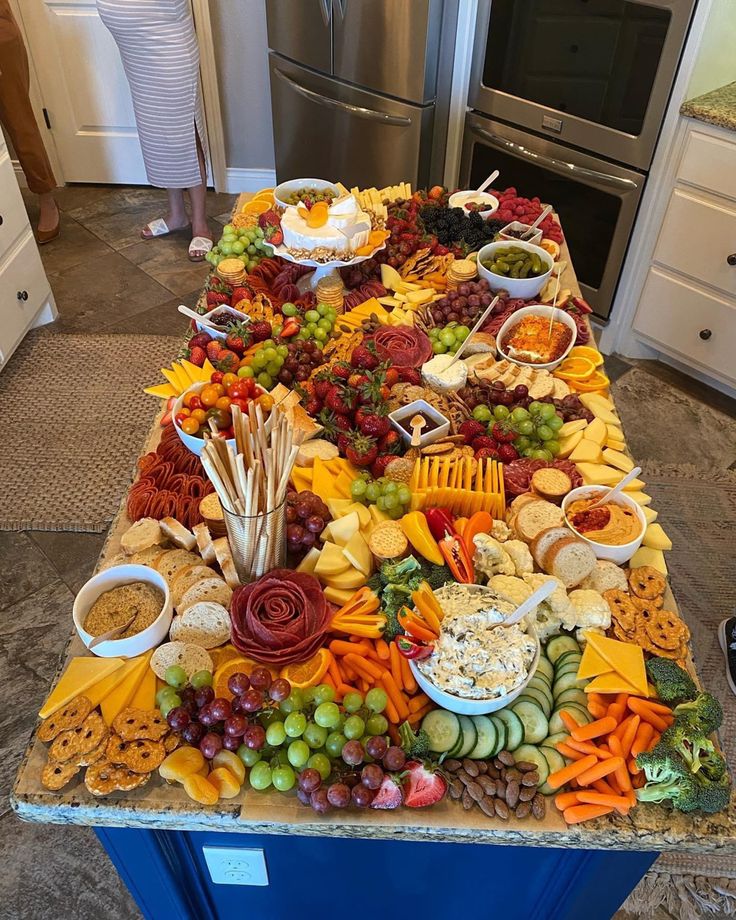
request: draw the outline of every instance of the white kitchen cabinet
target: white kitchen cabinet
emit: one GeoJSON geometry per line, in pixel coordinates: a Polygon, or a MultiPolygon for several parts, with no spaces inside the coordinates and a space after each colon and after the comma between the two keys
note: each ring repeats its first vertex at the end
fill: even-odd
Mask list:
{"type": "Polygon", "coordinates": [[[4,141],[0,134],[0,370],[5,366],[13,352],[30,328],[53,320],[57,315],[53,297],[27,216],[13,167],[4,141]]]}

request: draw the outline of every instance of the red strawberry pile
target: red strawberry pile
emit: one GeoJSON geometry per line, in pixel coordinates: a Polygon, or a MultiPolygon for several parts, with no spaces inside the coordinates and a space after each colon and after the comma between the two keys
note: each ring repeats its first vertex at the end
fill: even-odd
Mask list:
{"type": "MultiPolygon", "coordinates": [[[[499,199],[499,207],[493,218],[507,223],[517,221],[528,224],[533,223],[543,210],[543,206],[538,196],[530,199],[518,195],[515,187],[509,187],[505,191],[492,193],[499,199]]],[[[560,225],[550,213],[540,224],[544,237],[560,244],[564,241],[564,236],[560,225]]]]}
{"type": "Polygon", "coordinates": [[[458,433],[463,435],[466,444],[472,446],[476,460],[492,458],[505,463],[518,459],[519,454],[512,442],[517,436],[517,432],[510,426],[498,421],[490,427],[474,419],[468,419],[459,426],[458,433]]]}

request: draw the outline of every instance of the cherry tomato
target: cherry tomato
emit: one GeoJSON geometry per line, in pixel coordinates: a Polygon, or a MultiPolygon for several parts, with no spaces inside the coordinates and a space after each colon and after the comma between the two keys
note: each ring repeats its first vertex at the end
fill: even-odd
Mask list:
{"type": "Polygon", "coordinates": [[[220,396],[215,404],[215,408],[227,411],[230,409],[231,401],[231,397],[224,395],[226,396],[220,396]]]}
{"type": "Polygon", "coordinates": [[[246,395],[250,398],[256,395],[257,390],[257,386],[254,377],[250,377],[245,379],[245,384],[247,392],[246,395]]]}
{"type": "Polygon", "coordinates": [[[202,408],[198,408],[191,411],[191,417],[197,420],[201,424],[206,422],[207,415],[206,411],[202,408]]]}
{"type": "Polygon", "coordinates": [[[221,431],[222,436],[227,439],[233,439],[235,436],[232,426],[221,431]]]}
{"type": "Polygon", "coordinates": [[[231,408],[234,406],[238,406],[242,412],[247,413],[249,404],[248,400],[244,398],[240,398],[236,397],[231,399],[231,408]]]}
{"type": "Polygon", "coordinates": [[[182,431],[189,435],[195,435],[199,431],[200,425],[196,419],[190,417],[185,419],[181,424],[182,431]]]}
{"type": "Polygon", "coordinates": [[[215,384],[217,383],[221,383],[223,379],[224,375],[221,371],[214,371],[211,376],[211,383],[215,384]]]}
{"type": "Polygon", "coordinates": [[[212,385],[216,392],[217,392],[218,398],[226,394],[226,390],[221,381],[220,383],[216,383],[212,385]]]}
{"type": "Polygon", "coordinates": [[[208,413],[209,417],[213,419],[217,428],[222,429],[230,427],[231,423],[231,418],[230,413],[219,409],[215,409],[208,413]]]}
{"type": "Polygon", "coordinates": [[[260,405],[264,410],[269,411],[273,407],[274,403],[274,399],[269,393],[263,393],[256,399],[260,405]]]}
{"type": "Polygon", "coordinates": [[[181,423],[187,418],[191,416],[188,410],[183,409],[175,415],[175,419],[177,423],[181,425],[181,423]]]}
{"type": "Polygon", "coordinates": [[[193,399],[198,399],[197,394],[193,392],[189,392],[184,395],[183,400],[183,405],[186,407],[192,408],[191,403],[193,399]]]}
{"type": "Polygon", "coordinates": [[[228,388],[228,396],[232,399],[242,399],[248,397],[248,387],[244,380],[240,379],[239,381],[228,388]]]}
{"type": "Polygon", "coordinates": [[[218,393],[214,385],[209,385],[204,387],[200,393],[200,398],[203,406],[208,408],[213,407],[221,394],[218,393]]]}
{"type": "Polygon", "coordinates": [[[194,393],[188,395],[192,396],[187,403],[185,399],[185,403],[191,410],[197,409],[201,409],[202,405],[201,400],[198,394],[194,393]]]}
{"type": "Polygon", "coordinates": [[[227,389],[230,385],[236,382],[238,378],[236,374],[228,372],[224,374],[222,381],[222,385],[227,389]]]}

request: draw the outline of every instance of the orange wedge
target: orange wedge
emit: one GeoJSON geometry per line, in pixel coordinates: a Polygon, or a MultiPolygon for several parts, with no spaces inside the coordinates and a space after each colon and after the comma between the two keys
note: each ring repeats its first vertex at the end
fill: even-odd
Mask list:
{"type": "Polygon", "coordinates": [[[224,645],[210,650],[209,653],[213,663],[213,671],[217,671],[220,667],[230,660],[242,657],[241,653],[229,642],[224,645]]]}
{"type": "Polygon", "coordinates": [[[591,392],[602,389],[607,388],[610,383],[609,378],[600,371],[596,371],[584,380],[571,379],[569,383],[572,388],[580,392],[591,392]]]}
{"type": "Polygon", "coordinates": [[[591,361],[596,368],[603,365],[604,359],[601,353],[594,347],[587,345],[579,345],[572,348],[568,355],[568,359],[577,358],[584,358],[591,361]]]}
{"type": "Polygon", "coordinates": [[[319,683],[327,672],[330,661],[330,652],[323,648],[318,651],[314,656],[304,662],[288,665],[281,669],[279,676],[288,680],[292,686],[302,689],[307,687],[314,686],[319,683]]]}
{"type": "Polygon", "coordinates": [[[554,371],[554,376],[564,380],[587,380],[591,375],[595,373],[595,366],[592,361],[587,358],[579,357],[565,359],[554,371]]]}
{"type": "Polygon", "coordinates": [[[245,204],[241,210],[241,213],[259,215],[271,209],[271,204],[268,202],[263,200],[253,199],[245,204]]]}
{"type": "Polygon", "coordinates": [[[267,187],[269,188],[264,188],[258,191],[254,194],[254,198],[263,197],[269,197],[273,200],[273,194],[275,190],[274,187],[267,187]]]}
{"type": "Polygon", "coordinates": [[[558,259],[561,250],[559,244],[554,240],[543,238],[539,245],[552,256],[555,261],[558,259]]]}

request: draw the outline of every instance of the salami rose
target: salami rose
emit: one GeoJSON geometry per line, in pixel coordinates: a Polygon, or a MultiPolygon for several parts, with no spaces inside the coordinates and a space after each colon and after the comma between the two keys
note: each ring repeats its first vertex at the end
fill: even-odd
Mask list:
{"type": "Polygon", "coordinates": [[[275,569],[254,582],[236,589],[231,600],[230,611],[233,644],[243,654],[257,661],[278,666],[304,661],[314,655],[323,643],[330,620],[329,609],[320,585],[315,576],[286,569],[275,569]]]}
{"type": "Polygon", "coordinates": [[[398,367],[418,367],[429,360],[433,354],[433,350],[429,337],[420,330],[408,326],[386,327],[379,328],[375,334],[374,339],[378,355],[383,360],[390,360],[392,364],[398,367]]]}

